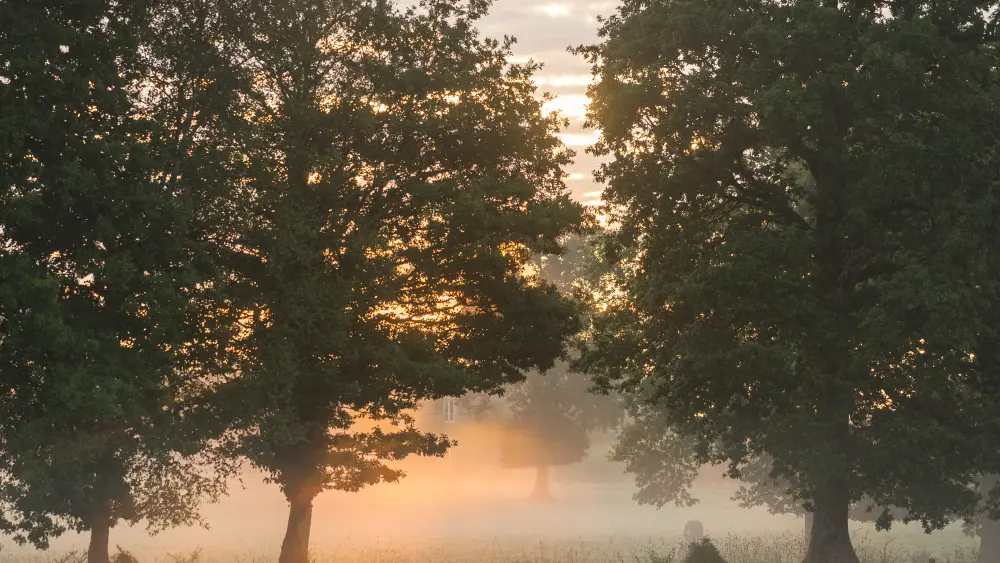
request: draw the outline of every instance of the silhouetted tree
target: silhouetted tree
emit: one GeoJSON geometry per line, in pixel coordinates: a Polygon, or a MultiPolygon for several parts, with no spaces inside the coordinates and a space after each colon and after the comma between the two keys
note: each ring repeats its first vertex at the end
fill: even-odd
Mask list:
{"type": "Polygon", "coordinates": [[[536,500],[548,500],[551,496],[549,471],[551,467],[577,463],[585,459],[590,447],[590,435],[593,431],[610,429],[620,420],[622,411],[614,397],[595,395],[589,392],[590,382],[586,376],[570,371],[567,362],[558,362],[555,368],[544,373],[533,373],[522,383],[511,387],[504,398],[513,415],[505,430],[501,445],[501,465],[509,468],[536,467],[536,482],[531,497],[536,500]]]}
{"type": "MultiPolygon", "coordinates": [[[[607,431],[619,424],[624,412],[616,397],[591,393],[592,383],[588,377],[572,371],[566,362],[558,362],[555,368],[542,373],[529,374],[527,380],[508,389],[504,399],[512,414],[501,443],[501,462],[504,467],[515,468],[529,467],[536,468],[536,480],[531,499],[546,500],[550,499],[550,467],[578,463],[586,457],[590,447],[590,435],[596,431],[607,431]]],[[[561,255],[541,257],[534,262],[539,276],[568,296],[577,291],[576,283],[588,277],[595,261],[591,258],[595,248],[587,236],[575,235],[565,239],[566,252],[561,255]]]]}
{"type": "Polygon", "coordinates": [[[204,124],[230,112],[227,77],[214,73],[215,46],[204,32],[211,20],[197,2],[174,0],[147,2],[37,0],[0,3],[0,325],[0,506],[5,528],[19,542],[45,547],[51,537],[68,530],[90,533],[89,563],[108,563],[109,529],[120,523],[145,523],[152,529],[198,523],[198,504],[221,494],[231,464],[215,465],[208,446],[221,429],[199,413],[225,371],[220,361],[226,338],[225,306],[214,261],[228,183],[229,152],[203,129],[204,124]]]}
{"type": "MultiPolygon", "coordinates": [[[[979,1],[925,2],[626,0],[600,29],[601,44],[579,50],[593,65],[590,120],[603,134],[591,152],[610,159],[600,170],[609,221],[616,226],[604,253],[612,267],[603,309],[596,309],[583,364],[603,386],[634,395],[694,448],[697,463],[725,463],[735,471],[764,454],[771,459],[774,477],[788,482],[792,496],[810,504],[815,515],[806,563],[858,562],[847,531],[851,505],[866,496],[880,506],[897,506],[930,530],[975,512],[978,498],[972,487],[997,438],[994,422],[999,394],[977,381],[984,355],[996,349],[996,213],[1000,102],[995,8],[979,1]]],[[[878,525],[889,527],[893,514],[883,513],[878,525]]]]}
{"type": "Polygon", "coordinates": [[[237,270],[243,289],[238,306],[252,319],[242,347],[241,381],[232,388],[240,452],[278,484],[291,506],[280,563],[307,562],[313,498],[326,489],[352,491],[403,476],[391,463],[412,454],[442,455],[450,444],[444,437],[419,431],[408,412],[423,401],[491,390],[522,379],[530,368],[549,368],[564,352],[564,339],[578,328],[576,307],[549,285],[523,271],[533,255],[560,252],[559,238],[581,225],[584,210],[567,195],[562,167],[572,158],[556,134],[564,122],[559,116],[544,116],[531,78],[537,64],[508,64],[511,43],[480,38],[474,26],[488,7],[483,2],[429,1],[406,11],[381,0],[238,0],[227,3],[225,43],[237,45],[240,66],[254,77],[253,88],[243,96],[257,104],[239,117],[254,124],[247,155],[255,169],[245,188],[255,196],[236,246],[244,250],[237,270]]]}

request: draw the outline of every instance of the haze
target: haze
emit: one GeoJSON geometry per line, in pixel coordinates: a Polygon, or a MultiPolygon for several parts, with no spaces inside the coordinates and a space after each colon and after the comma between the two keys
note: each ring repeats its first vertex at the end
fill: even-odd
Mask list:
{"type": "Polygon", "coordinates": [[[1000,563],[1000,221],[1000,2],[993,0],[750,0],[496,1],[481,20],[479,0],[396,0],[395,7],[422,6],[415,17],[376,1],[286,0],[0,0],[0,535],[0,563],[330,562],[712,563],[1000,563]],[[488,40],[515,35],[511,54],[488,40]],[[545,65],[528,77],[528,60],[545,65]]]}

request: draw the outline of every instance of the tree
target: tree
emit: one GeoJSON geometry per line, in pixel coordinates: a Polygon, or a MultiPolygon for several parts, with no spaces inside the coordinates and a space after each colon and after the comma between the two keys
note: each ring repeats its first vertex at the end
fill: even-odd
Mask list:
{"type": "MultiPolygon", "coordinates": [[[[601,44],[578,49],[594,66],[590,123],[603,131],[592,153],[612,158],[598,172],[614,231],[605,250],[612,267],[604,310],[596,310],[582,364],[606,387],[635,395],[673,431],[691,442],[699,462],[727,464],[733,473],[763,454],[773,459],[773,476],[790,482],[792,494],[813,507],[814,521],[806,562],[857,562],[847,529],[850,505],[866,495],[879,506],[896,506],[930,530],[976,510],[976,469],[987,467],[997,395],[976,381],[985,355],[995,348],[995,236],[991,220],[997,185],[997,15],[994,2],[914,2],[628,0],[601,26],[601,44]]],[[[878,525],[891,525],[892,513],[882,513],[878,525]]]]}
{"type": "MultiPolygon", "coordinates": [[[[624,412],[616,398],[591,393],[591,383],[585,375],[572,371],[568,363],[559,361],[554,369],[541,373],[533,373],[523,382],[510,387],[505,393],[505,402],[512,414],[501,443],[501,464],[508,468],[536,467],[536,482],[531,497],[536,500],[551,499],[549,470],[552,466],[569,465],[582,461],[590,448],[590,434],[595,431],[606,431],[616,427],[621,421],[624,412]]],[[[565,253],[557,256],[541,256],[533,262],[541,278],[549,282],[567,296],[579,290],[579,282],[586,281],[594,262],[591,256],[595,249],[589,236],[579,235],[565,238],[565,253]]]]}
{"type": "Polygon", "coordinates": [[[175,58],[165,47],[186,43],[191,50],[205,45],[201,36],[180,37],[175,16],[196,17],[186,2],[41,1],[4,3],[0,7],[0,103],[4,108],[0,139],[0,476],[0,509],[5,514],[4,528],[19,541],[45,548],[50,538],[67,530],[90,531],[89,562],[108,563],[109,530],[120,522],[146,522],[152,530],[199,522],[198,505],[222,493],[228,465],[215,465],[209,453],[215,427],[203,423],[198,406],[207,396],[219,375],[226,334],[215,277],[212,236],[219,234],[213,214],[222,195],[209,187],[229,155],[186,140],[197,133],[191,115],[207,120],[227,109],[196,60],[175,58]],[[196,85],[181,105],[172,102],[181,86],[196,85]]]}
{"type": "MultiPolygon", "coordinates": [[[[974,519],[969,519],[963,523],[963,532],[970,536],[978,536],[980,540],[978,563],[995,563],[1000,560],[1000,522],[989,509],[981,511],[974,519]]],[[[997,485],[998,479],[996,474],[985,474],[980,478],[979,487],[985,498],[984,506],[989,504],[990,491],[997,491],[997,485]]]]}
{"type": "Polygon", "coordinates": [[[610,429],[618,423],[622,412],[614,397],[593,395],[589,391],[590,381],[581,374],[570,371],[566,362],[561,362],[548,372],[530,374],[525,382],[511,387],[504,396],[512,414],[501,443],[501,464],[507,468],[536,467],[536,480],[531,499],[548,501],[551,497],[549,474],[550,467],[578,463],[584,459],[590,447],[590,434],[596,430],[610,429]]]}
{"type": "Polygon", "coordinates": [[[384,1],[242,0],[227,4],[225,43],[238,46],[240,66],[254,78],[253,87],[240,96],[257,104],[237,117],[254,125],[245,143],[253,170],[244,183],[252,196],[232,261],[241,285],[238,307],[250,320],[240,353],[240,380],[230,389],[240,452],[280,486],[291,507],[280,562],[307,562],[312,500],[324,489],[351,491],[403,476],[391,463],[411,454],[442,455],[450,444],[447,438],[417,430],[409,413],[421,401],[473,392],[494,392],[534,368],[547,369],[564,353],[564,339],[578,328],[576,305],[524,269],[532,255],[560,252],[559,238],[582,225],[583,209],[567,195],[562,168],[571,157],[556,135],[564,120],[543,114],[531,77],[537,64],[507,64],[511,43],[479,38],[473,24],[485,13],[485,2],[429,1],[405,12],[384,1]]]}

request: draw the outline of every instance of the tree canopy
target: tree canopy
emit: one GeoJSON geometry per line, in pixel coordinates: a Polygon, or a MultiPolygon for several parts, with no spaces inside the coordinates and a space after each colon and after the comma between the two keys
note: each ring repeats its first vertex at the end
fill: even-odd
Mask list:
{"type": "Polygon", "coordinates": [[[240,435],[238,451],[280,485],[291,506],[281,562],[306,562],[312,499],[325,489],[353,491],[403,475],[391,462],[411,454],[440,455],[449,447],[447,438],[417,430],[409,413],[423,400],[498,390],[503,384],[520,381],[529,368],[549,369],[565,352],[565,338],[578,328],[576,307],[551,285],[524,271],[534,255],[561,252],[560,237],[581,227],[584,211],[567,193],[562,168],[572,156],[556,136],[564,121],[557,115],[545,115],[531,77],[538,65],[508,63],[511,42],[480,38],[474,25],[488,7],[484,2],[428,1],[406,11],[384,1],[242,0],[226,4],[226,36],[252,86],[239,96],[246,104],[239,117],[251,125],[244,142],[252,166],[244,182],[249,198],[231,259],[238,286],[237,308],[245,313],[247,334],[240,347],[240,378],[229,390],[240,435]]]}
{"type": "Polygon", "coordinates": [[[699,462],[728,464],[734,474],[761,454],[771,458],[773,476],[791,483],[794,496],[813,505],[815,518],[807,562],[857,561],[847,531],[848,507],[865,495],[881,506],[898,506],[929,528],[941,527],[955,514],[969,515],[976,507],[975,478],[995,437],[996,398],[988,357],[996,347],[995,215],[998,132],[997,13],[995,2],[843,1],[627,0],[601,27],[599,44],[578,49],[592,63],[597,83],[590,88],[590,123],[603,131],[592,152],[612,159],[598,171],[614,230],[605,249],[611,268],[603,311],[596,310],[582,364],[605,386],[633,395],[677,434],[689,439],[699,462]]]}
{"type": "Polygon", "coordinates": [[[90,562],[108,563],[108,530],[118,522],[145,523],[154,529],[199,522],[198,505],[223,493],[227,467],[207,463],[210,441],[223,428],[201,421],[198,405],[225,371],[221,358],[226,338],[215,277],[215,212],[222,197],[218,173],[228,154],[195,143],[194,113],[204,120],[227,110],[215,92],[191,93],[187,88],[205,81],[204,68],[185,56],[205,40],[193,30],[175,24],[178,14],[197,19],[186,1],[130,2],[91,0],[70,3],[41,0],[37,2],[4,2],[0,8],[0,106],[0,315],[0,507],[16,540],[44,547],[52,536],[68,530],[91,531],[90,562]]]}

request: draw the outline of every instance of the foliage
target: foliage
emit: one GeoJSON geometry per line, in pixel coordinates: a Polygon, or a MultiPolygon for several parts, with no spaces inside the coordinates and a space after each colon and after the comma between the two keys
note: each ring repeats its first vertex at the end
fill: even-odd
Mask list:
{"type": "Polygon", "coordinates": [[[614,397],[598,396],[589,393],[590,384],[586,376],[570,371],[566,362],[558,362],[555,368],[544,373],[532,373],[524,382],[511,387],[505,394],[505,400],[513,416],[505,431],[501,447],[501,463],[506,467],[535,467],[565,465],[579,462],[585,457],[590,446],[589,433],[599,430],[607,430],[615,426],[622,413],[614,397]]]}
{"type": "Polygon", "coordinates": [[[582,225],[583,209],[568,197],[561,168],[572,156],[555,135],[564,122],[557,116],[544,116],[531,77],[537,65],[507,63],[511,43],[480,38],[473,25],[485,12],[485,2],[434,1],[403,11],[387,1],[241,0],[226,4],[226,41],[238,52],[239,67],[252,81],[240,98],[246,105],[239,117],[252,125],[243,140],[251,166],[244,183],[251,196],[231,258],[249,331],[241,344],[240,379],[230,389],[234,426],[241,434],[237,450],[281,486],[293,509],[288,538],[297,538],[291,561],[304,560],[310,502],[322,489],[355,490],[403,475],[391,462],[411,454],[442,455],[450,444],[444,437],[419,431],[408,413],[422,401],[472,392],[493,392],[533,368],[549,368],[564,352],[564,339],[577,329],[576,307],[553,287],[522,271],[532,255],[560,252],[559,238],[582,225]]]}
{"type": "MultiPolygon", "coordinates": [[[[198,405],[224,371],[219,362],[226,338],[214,278],[213,213],[220,198],[218,174],[229,156],[197,140],[193,114],[206,121],[228,109],[214,92],[193,93],[185,87],[205,83],[205,61],[184,58],[207,39],[176,21],[177,13],[196,19],[199,13],[186,2],[39,1],[0,4],[0,202],[0,477],[0,504],[16,540],[46,547],[49,538],[67,529],[104,531],[119,521],[146,523],[152,530],[199,522],[198,505],[221,494],[229,465],[207,466],[209,441],[219,428],[202,422],[198,405]]],[[[90,555],[107,562],[107,536],[90,555]]]]}
{"type": "MultiPolygon", "coordinates": [[[[578,50],[592,63],[598,82],[590,88],[591,123],[603,132],[592,152],[613,158],[599,172],[614,231],[605,249],[611,267],[602,310],[596,311],[582,365],[596,374],[601,385],[635,395],[676,434],[689,439],[699,463],[726,463],[734,475],[762,454],[772,459],[772,476],[790,483],[790,493],[819,509],[823,523],[836,526],[836,542],[816,546],[810,560],[848,558],[846,507],[866,495],[880,506],[900,506],[930,529],[975,511],[977,494],[971,488],[995,437],[996,392],[990,391],[986,355],[996,349],[994,224],[1000,91],[997,79],[997,13],[994,2],[905,2],[628,0],[602,25],[600,44],[578,50]]],[[[883,512],[879,525],[890,526],[892,514],[883,512]]]]}
{"type": "Polygon", "coordinates": [[[626,472],[633,475],[637,489],[632,498],[640,504],[647,504],[661,508],[671,502],[679,506],[692,506],[699,501],[690,492],[690,487],[706,465],[698,459],[694,446],[694,441],[673,431],[665,417],[656,409],[640,400],[637,395],[625,395],[627,417],[609,457],[613,461],[624,463],[626,472]]]}
{"type": "MultiPolygon", "coordinates": [[[[694,506],[699,500],[690,493],[690,487],[706,467],[699,461],[691,439],[677,434],[669,427],[669,423],[661,413],[631,395],[627,400],[630,415],[612,451],[611,460],[625,463],[626,471],[635,477],[637,490],[633,498],[641,504],[653,505],[659,508],[671,503],[681,506],[694,506]]],[[[763,506],[772,514],[793,514],[802,516],[809,512],[803,501],[795,497],[794,490],[787,481],[779,480],[772,476],[772,466],[766,456],[749,460],[737,473],[727,475],[738,480],[739,486],[732,499],[744,508],[763,506]]],[[[874,505],[867,496],[852,504],[849,514],[852,521],[873,522],[882,514],[882,509],[874,505]]],[[[891,507],[890,512],[896,520],[905,518],[905,512],[891,507]]]]}
{"type": "MultiPolygon", "coordinates": [[[[739,477],[741,484],[733,498],[743,507],[765,506],[771,514],[793,514],[806,517],[806,535],[810,533],[812,508],[808,502],[803,502],[795,497],[787,481],[775,479],[772,474],[772,466],[767,458],[759,458],[749,463],[740,470],[739,477]]],[[[849,519],[859,522],[872,522],[876,523],[887,515],[894,520],[907,520],[907,512],[897,507],[882,507],[877,505],[866,494],[857,501],[852,503],[848,513],[849,519]]]]}
{"type": "Polygon", "coordinates": [[[699,542],[691,544],[688,551],[683,560],[683,563],[727,563],[719,551],[709,538],[705,537],[699,542]]]}

